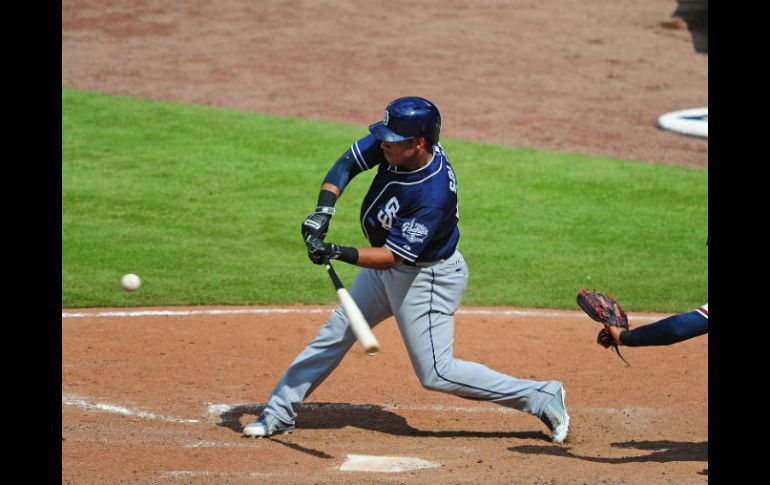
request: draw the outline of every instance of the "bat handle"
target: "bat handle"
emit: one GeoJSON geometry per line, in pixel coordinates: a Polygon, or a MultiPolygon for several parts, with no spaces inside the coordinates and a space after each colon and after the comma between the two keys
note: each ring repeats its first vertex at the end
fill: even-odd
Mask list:
{"type": "Polygon", "coordinates": [[[323,257],[322,263],[325,267],[329,275],[336,290],[343,288],[343,285],[336,273],[329,260],[327,257],[323,257]]]}

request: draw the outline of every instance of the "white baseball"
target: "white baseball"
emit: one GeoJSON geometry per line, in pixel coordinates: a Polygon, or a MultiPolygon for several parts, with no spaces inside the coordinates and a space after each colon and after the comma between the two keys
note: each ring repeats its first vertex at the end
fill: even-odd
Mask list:
{"type": "Polygon", "coordinates": [[[135,274],[125,274],[121,279],[121,286],[125,291],[130,292],[138,290],[141,284],[140,278],[135,274]]]}

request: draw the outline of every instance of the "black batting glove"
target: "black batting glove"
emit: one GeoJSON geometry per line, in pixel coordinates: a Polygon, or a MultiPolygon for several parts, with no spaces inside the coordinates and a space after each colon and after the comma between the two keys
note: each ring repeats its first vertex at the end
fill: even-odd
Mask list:
{"type": "Polygon", "coordinates": [[[342,252],[339,246],[333,243],[324,243],[320,238],[309,236],[305,239],[309,258],[314,264],[323,264],[324,260],[333,259],[338,259],[342,253],[342,252]]]}
{"type": "Polygon", "coordinates": [[[335,211],[334,207],[318,206],[316,211],[306,217],[302,224],[302,234],[303,240],[307,241],[309,237],[317,238],[323,240],[327,234],[330,220],[335,211]]]}

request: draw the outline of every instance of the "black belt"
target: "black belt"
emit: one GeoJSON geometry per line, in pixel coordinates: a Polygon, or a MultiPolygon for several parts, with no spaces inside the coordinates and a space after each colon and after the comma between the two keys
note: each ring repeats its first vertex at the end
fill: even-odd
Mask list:
{"type": "Polygon", "coordinates": [[[405,260],[403,260],[403,264],[408,266],[419,267],[427,267],[435,265],[440,263],[444,261],[445,260],[439,260],[431,262],[412,262],[405,260]]]}

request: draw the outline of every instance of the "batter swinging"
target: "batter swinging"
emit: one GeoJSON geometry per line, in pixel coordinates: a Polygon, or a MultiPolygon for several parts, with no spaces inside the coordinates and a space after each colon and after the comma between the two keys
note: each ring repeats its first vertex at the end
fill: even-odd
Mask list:
{"type": "MultiPolygon", "coordinates": [[[[386,108],[383,120],[369,127],[370,134],[355,142],[328,171],[321,188],[316,209],[301,225],[310,260],[319,265],[327,257],[363,267],[350,287],[350,293],[372,327],[394,315],[416,374],[424,388],[475,400],[490,401],[537,416],[549,427],[554,442],[562,443],[568,432],[569,420],[564,401],[565,392],[561,382],[518,379],[490,369],[483,365],[458,359],[453,356],[454,313],[458,308],[468,281],[468,267],[459,249],[457,179],[439,140],[441,121],[439,111],[433,103],[419,96],[395,99],[386,108]],[[371,246],[366,248],[345,247],[323,241],[337,200],[350,180],[358,174],[375,168],[377,173],[362,204],[360,218],[362,229],[371,246]]],[[[355,341],[343,311],[338,306],[309,345],[298,355],[275,387],[260,418],[243,429],[245,436],[265,436],[293,431],[297,405],[301,404],[337,366],[355,341]]]]}

